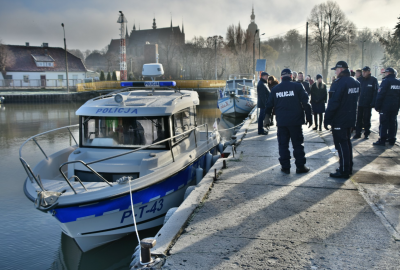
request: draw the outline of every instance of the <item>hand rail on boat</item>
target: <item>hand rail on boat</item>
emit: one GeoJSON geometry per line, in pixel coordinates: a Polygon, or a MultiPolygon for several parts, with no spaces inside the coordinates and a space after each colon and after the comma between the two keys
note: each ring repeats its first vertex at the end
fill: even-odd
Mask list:
{"type": "Polygon", "coordinates": [[[27,142],[31,140],[33,140],[42,152],[46,158],[47,160],[48,158],[44,151],[38,143],[35,138],[39,136],[59,130],[67,128],[72,137],[77,144],[77,142],[75,138],[69,128],[72,127],[77,127],[80,125],[78,124],[74,125],[72,125],[59,128],[54,129],[52,130],[37,134],[27,139],[21,146],[19,150],[19,157],[22,158],[22,149],[27,142]]]}
{"type": "MultiPolygon", "coordinates": [[[[82,160],[78,160],[66,162],[60,165],[59,170],[61,174],[75,194],[77,194],[76,190],[75,189],[67,177],[62,170],[62,167],[68,164],[78,163],[78,162],[85,166],[87,168],[104,182],[105,182],[112,187],[112,184],[108,182],[105,178],[98,173],[92,168],[88,165],[108,160],[119,157],[136,152],[142,150],[146,149],[152,146],[160,144],[168,141],[170,146],[170,150],[173,162],[175,162],[175,161],[172,148],[173,148],[172,143],[172,139],[183,136],[184,135],[193,131],[194,131],[195,143],[197,149],[196,129],[197,129],[203,126],[206,126],[207,138],[207,144],[209,139],[208,130],[208,124],[206,123],[204,124],[196,127],[182,133],[155,143],[136,149],[120,154],[105,158],[86,163],[82,160]]],[[[86,189],[83,183],[80,181],[81,185],[86,189]]]]}

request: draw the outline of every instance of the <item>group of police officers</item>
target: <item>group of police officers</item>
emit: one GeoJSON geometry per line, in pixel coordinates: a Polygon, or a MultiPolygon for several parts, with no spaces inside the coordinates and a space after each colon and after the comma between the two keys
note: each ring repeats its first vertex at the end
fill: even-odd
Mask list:
{"type": "MultiPolygon", "coordinates": [[[[351,138],[351,132],[355,128],[356,133],[353,139],[360,139],[363,126],[364,128],[364,138],[368,140],[370,132],[372,108],[380,113],[379,140],[372,145],[385,146],[386,142],[393,146],[396,142],[397,124],[397,117],[400,106],[400,81],[396,77],[397,72],[392,68],[385,69],[385,76],[379,87],[376,77],[371,76],[370,68],[367,66],[362,69],[362,76],[355,78],[351,76],[348,65],[345,61],[339,61],[333,69],[337,75],[330,88],[328,104],[325,112],[324,127],[327,129],[331,128],[335,147],[339,155],[339,168],[334,172],[330,174],[331,177],[348,179],[353,172],[353,156],[351,138]]],[[[292,78],[293,72],[289,69],[284,69],[281,73],[282,82],[270,90],[267,85],[268,73],[263,72],[257,87],[259,97],[258,104],[260,111],[258,123],[258,134],[263,135],[269,134],[264,130],[263,125],[270,126],[272,110],[276,116],[277,132],[281,169],[284,173],[289,174],[291,166],[290,161],[289,141],[292,141],[293,151],[296,167],[296,173],[306,173],[311,169],[306,166],[306,161],[304,149],[304,139],[302,125],[307,123],[310,128],[313,124],[312,109],[309,100],[309,93],[302,82],[294,82],[292,78]]]]}

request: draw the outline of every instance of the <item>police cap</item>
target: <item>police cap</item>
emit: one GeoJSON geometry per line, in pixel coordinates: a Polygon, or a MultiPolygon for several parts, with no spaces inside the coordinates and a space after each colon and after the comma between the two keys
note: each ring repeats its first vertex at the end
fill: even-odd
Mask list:
{"type": "Polygon", "coordinates": [[[261,75],[261,77],[267,75],[268,76],[270,75],[266,72],[262,72],[261,75]]]}
{"type": "Polygon", "coordinates": [[[368,66],[364,66],[366,67],[362,68],[362,71],[371,71],[370,67],[368,66]]]}
{"type": "Polygon", "coordinates": [[[340,62],[337,62],[336,66],[330,69],[333,70],[334,70],[338,68],[348,68],[348,66],[347,62],[343,61],[338,61],[340,62]]]}
{"type": "Polygon", "coordinates": [[[386,68],[385,73],[389,72],[390,73],[395,74],[395,70],[393,68],[389,67],[390,68],[386,68]]]}
{"type": "Polygon", "coordinates": [[[289,69],[283,69],[281,72],[281,76],[290,76],[292,73],[293,72],[289,69]]]}

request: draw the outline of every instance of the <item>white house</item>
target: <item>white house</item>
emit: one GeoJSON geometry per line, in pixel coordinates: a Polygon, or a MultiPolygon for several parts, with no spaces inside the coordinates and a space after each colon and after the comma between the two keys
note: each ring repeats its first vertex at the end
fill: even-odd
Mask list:
{"type": "MultiPolygon", "coordinates": [[[[6,68],[6,74],[4,79],[0,72],[0,86],[30,87],[62,87],[66,85],[65,49],[57,47],[49,47],[47,43],[45,43],[41,46],[30,46],[27,42],[25,46],[19,45],[6,45],[9,51],[12,55],[10,63],[6,68]]],[[[86,76],[87,70],[81,59],[68,52],[67,54],[68,60],[68,81],[70,86],[72,86],[83,81],[86,76]]]]}

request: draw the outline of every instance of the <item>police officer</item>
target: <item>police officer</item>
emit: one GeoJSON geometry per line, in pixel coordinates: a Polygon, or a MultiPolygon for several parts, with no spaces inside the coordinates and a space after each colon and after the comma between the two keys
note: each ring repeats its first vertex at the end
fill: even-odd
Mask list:
{"type": "Polygon", "coordinates": [[[306,91],[309,96],[311,92],[310,88],[310,84],[306,81],[304,81],[304,75],[302,71],[301,71],[299,72],[298,73],[298,78],[297,82],[302,84],[306,91]]]}
{"type": "Polygon", "coordinates": [[[371,117],[372,109],[375,105],[375,102],[378,89],[378,83],[377,79],[373,76],[371,76],[371,69],[366,65],[362,70],[362,76],[357,78],[361,85],[360,90],[360,94],[357,114],[356,133],[353,139],[361,138],[361,134],[362,126],[364,126],[364,138],[367,139],[369,138],[371,123],[371,117]]]}
{"type": "Polygon", "coordinates": [[[351,76],[347,63],[344,61],[340,61],[331,69],[336,71],[337,79],[332,84],[330,90],[330,97],[326,111],[324,125],[327,129],[329,124],[332,128],[332,133],[335,147],[338,152],[340,165],[336,172],[330,174],[331,177],[338,178],[349,178],[350,174],[352,174],[353,158],[352,145],[350,138],[350,131],[356,122],[357,105],[360,89],[360,84],[356,79],[351,76]]]}
{"type": "Polygon", "coordinates": [[[295,163],[297,168],[295,173],[307,173],[310,169],[305,166],[306,161],[303,143],[304,143],[304,139],[302,129],[302,125],[305,124],[304,113],[305,111],[307,122],[311,128],[312,123],[311,106],[309,102],[309,97],[302,84],[297,83],[292,81],[292,71],[289,69],[285,69],[281,71],[282,82],[273,88],[267,103],[266,112],[266,122],[268,123],[273,107],[275,111],[277,124],[277,133],[279,148],[281,171],[287,174],[290,174],[290,162],[289,141],[292,140],[293,154],[296,160],[295,163]]]}
{"type": "Polygon", "coordinates": [[[270,92],[269,87],[268,89],[268,84],[267,79],[268,81],[269,74],[265,72],[261,72],[261,77],[258,83],[257,88],[257,93],[258,103],[257,105],[260,110],[258,121],[258,134],[261,135],[268,135],[268,132],[264,130],[263,126],[263,122],[265,117],[265,111],[266,105],[270,92]]]}
{"type": "Polygon", "coordinates": [[[378,90],[375,106],[375,110],[380,113],[380,139],[372,145],[380,145],[384,146],[387,139],[390,145],[394,145],[396,141],[397,127],[397,117],[400,105],[400,82],[395,76],[396,70],[390,67],[385,70],[385,78],[382,82],[378,90]]]}
{"type": "Polygon", "coordinates": [[[296,71],[292,71],[292,81],[297,81],[297,75],[298,75],[296,71]]]}

